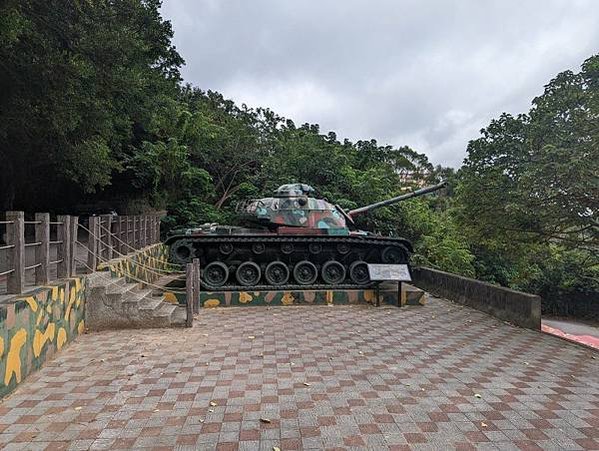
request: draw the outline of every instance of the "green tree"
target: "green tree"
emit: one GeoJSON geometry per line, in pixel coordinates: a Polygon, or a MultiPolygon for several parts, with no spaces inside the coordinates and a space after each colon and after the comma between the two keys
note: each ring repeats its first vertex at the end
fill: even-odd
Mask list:
{"type": "Polygon", "coordinates": [[[175,94],[179,80],[178,68],[183,62],[171,44],[172,32],[170,24],[161,18],[159,12],[160,2],[155,0],[133,0],[55,3],[38,0],[9,0],[1,4],[0,59],[0,159],[6,165],[0,175],[0,201],[2,208],[43,208],[72,200],[110,184],[115,173],[123,169],[124,155],[131,154],[144,137],[144,129],[152,116],[155,99],[163,93],[175,94]]]}
{"type": "Polygon", "coordinates": [[[535,99],[530,114],[516,117],[504,114],[482,131],[483,136],[468,145],[468,156],[460,172],[461,180],[459,191],[463,213],[462,219],[473,232],[477,241],[496,240],[515,243],[544,241],[558,242],[575,247],[594,248],[598,247],[599,179],[599,112],[597,75],[598,55],[585,62],[579,75],[568,71],[560,74],[547,85],[543,94],[535,99]]]}
{"type": "Polygon", "coordinates": [[[482,137],[468,143],[468,156],[459,172],[456,205],[457,216],[476,257],[474,264],[478,276],[491,281],[540,294],[545,298],[545,307],[551,305],[554,312],[567,305],[566,299],[590,299],[599,293],[599,240],[599,114],[599,56],[593,56],[584,62],[579,73],[568,71],[559,74],[545,86],[544,93],[533,100],[531,112],[514,117],[505,113],[481,131],[482,137]]]}

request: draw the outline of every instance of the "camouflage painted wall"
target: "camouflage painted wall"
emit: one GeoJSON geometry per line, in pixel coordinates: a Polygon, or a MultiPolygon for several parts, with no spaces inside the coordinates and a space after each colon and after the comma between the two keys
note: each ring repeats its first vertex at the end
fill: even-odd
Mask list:
{"type": "MultiPolygon", "coordinates": [[[[301,290],[225,291],[208,292],[204,291],[200,292],[199,299],[199,306],[206,308],[238,306],[277,305],[282,305],[367,304],[374,305],[376,301],[376,289],[314,290],[306,289],[301,290]]],[[[380,298],[380,304],[385,304],[397,306],[414,305],[426,305],[426,292],[410,284],[402,283],[401,296],[398,303],[397,286],[393,283],[381,285],[379,294],[380,298]]],[[[185,284],[184,280],[175,280],[166,286],[174,291],[164,293],[166,300],[173,303],[186,304],[185,284]]]]}
{"type": "Polygon", "coordinates": [[[173,266],[168,260],[168,247],[160,243],[145,248],[131,255],[113,260],[99,265],[98,270],[110,270],[112,277],[127,277],[128,282],[136,282],[139,280],[150,282],[155,282],[160,276],[164,272],[173,270],[173,266]]]}
{"type": "MultiPolygon", "coordinates": [[[[200,306],[206,308],[237,306],[272,305],[321,305],[330,304],[334,305],[353,304],[374,304],[376,300],[376,293],[374,289],[340,290],[305,290],[279,291],[275,290],[255,291],[241,291],[200,292],[200,306]]],[[[380,302],[397,306],[397,292],[393,290],[380,290],[380,302]]],[[[181,304],[186,304],[186,294],[173,292],[166,295],[181,304]]]]}
{"type": "Polygon", "coordinates": [[[200,303],[202,307],[234,306],[255,305],[302,305],[343,304],[374,303],[376,298],[374,290],[303,290],[281,291],[272,290],[274,291],[245,291],[200,292],[200,303]]]}
{"type": "Polygon", "coordinates": [[[16,387],[27,375],[41,367],[46,360],[84,331],[85,295],[86,290],[84,277],[76,277],[38,288],[27,294],[16,298],[0,306],[0,398],[13,391],[16,387]]]}

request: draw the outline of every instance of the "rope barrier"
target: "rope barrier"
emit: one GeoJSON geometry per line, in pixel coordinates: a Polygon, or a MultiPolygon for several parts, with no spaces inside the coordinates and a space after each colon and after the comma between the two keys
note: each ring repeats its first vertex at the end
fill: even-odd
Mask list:
{"type": "MultiPolygon", "coordinates": [[[[167,292],[171,293],[180,294],[185,294],[186,292],[185,290],[181,290],[167,289],[161,286],[155,284],[151,282],[141,279],[127,271],[123,271],[123,274],[128,278],[137,282],[161,291],[165,293],[167,292]]],[[[96,256],[100,260],[104,260],[103,263],[107,263],[110,269],[111,266],[108,260],[103,257],[92,251],[81,243],[77,242],[89,251],[92,255],[96,256]]],[[[77,259],[76,260],[83,264],[89,269],[93,272],[97,272],[86,264],[77,259]]],[[[104,280],[109,280],[108,278],[104,280]]]]}
{"type": "MultiPolygon", "coordinates": [[[[125,256],[124,258],[133,263],[133,264],[142,268],[146,271],[151,273],[159,277],[159,278],[165,276],[165,274],[161,273],[154,269],[146,266],[138,262],[134,261],[129,257],[125,256]]],[[[110,263],[111,260],[106,259],[99,254],[95,253],[81,242],[77,241],[77,244],[83,246],[87,251],[93,255],[98,257],[99,260],[103,260],[100,264],[105,264],[110,267],[114,267],[115,265],[110,263]]],[[[166,273],[166,275],[173,274],[179,274],[177,273],[166,273]]],[[[131,274],[123,270],[124,273],[131,274]]]]}
{"type": "MultiPolygon", "coordinates": [[[[133,262],[135,264],[146,269],[155,273],[160,276],[164,275],[173,274],[184,274],[184,271],[162,269],[154,267],[150,267],[142,263],[137,261],[133,261],[132,258],[125,254],[123,254],[115,249],[113,249],[113,253],[114,252],[123,258],[133,262]]],[[[151,256],[146,256],[142,258],[158,261],[162,264],[172,265],[170,263],[162,261],[151,256]]],[[[96,235],[84,226],[80,225],[83,229],[87,231],[92,237],[98,239],[96,235]]],[[[81,242],[77,242],[86,248],[90,252],[95,255],[89,248],[85,246],[81,242]]],[[[105,245],[109,245],[100,239],[99,241],[105,245]]]]}
{"type": "MultiPolygon", "coordinates": [[[[112,238],[116,239],[116,240],[130,249],[131,250],[136,251],[138,250],[134,248],[124,241],[120,239],[117,235],[113,233],[107,228],[100,224],[100,227],[110,234],[112,238]]],[[[184,265],[175,264],[173,263],[167,262],[165,263],[171,266],[178,266],[178,267],[183,269],[184,265]]],[[[156,258],[149,256],[146,258],[154,259],[156,258]]],[[[119,253],[121,255],[126,255],[119,252],[115,250],[115,252],[119,253]]],[[[184,273],[184,270],[180,272],[184,273]]]]}
{"type": "MultiPolygon", "coordinates": [[[[103,240],[102,238],[106,236],[105,234],[101,234],[99,237],[86,227],[80,224],[79,223],[79,227],[88,232],[88,234],[97,240],[102,244],[106,246],[110,246],[114,252],[125,258],[131,258],[124,254],[119,252],[103,240]]],[[[151,256],[145,256],[149,259],[158,261],[162,264],[167,264],[171,265],[170,263],[162,261],[151,256]]],[[[124,244],[135,252],[139,250],[134,248],[123,242],[124,244]]],[[[160,270],[157,268],[152,268],[155,270],[160,270]]],[[[90,249],[86,247],[87,249],[91,251],[90,249]]],[[[79,243],[82,244],[84,243],[79,243]]]]}

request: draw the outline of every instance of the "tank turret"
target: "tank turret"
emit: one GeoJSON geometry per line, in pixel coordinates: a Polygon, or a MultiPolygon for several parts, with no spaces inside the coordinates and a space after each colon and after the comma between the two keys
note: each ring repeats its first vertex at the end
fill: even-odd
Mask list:
{"type": "Polygon", "coordinates": [[[202,287],[207,290],[229,290],[266,289],[326,288],[350,288],[370,286],[367,264],[371,263],[408,264],[413,248],[407,239],[395,237],[385,237],[366,231],[355,229],[353,217],[378,208],[430,193],[445,187],[445,182],[345,212],[342,208],[323,199],[315,197],[315,191],[311,186],[300,183],[281,185],[272,197],[250,200],[237,206],[242,226],[209,224],[170,236],[165,243],[170,246],[170,260],[182,265],[198,257],[202,270],[202,287]]]}
{"type": "Polygon", "coordinates": [[[331,204],[327,200],[311,197],[316,192],[310,185],[298,183],[282,185],[275,192],[274,197],[255,199],[245,203],[238,210],[244,220],[259,225],[273,229],[281,227],[297,227],[317,229],[333,229],[335,234],[340,234],[339,229],[349,229],[353,223],[354,217],[368,212],[372,210],[424,195],[441,189],[446,186],[446,181],[438,184],[365,206],[346,212],[337,205],[331,204]]]}

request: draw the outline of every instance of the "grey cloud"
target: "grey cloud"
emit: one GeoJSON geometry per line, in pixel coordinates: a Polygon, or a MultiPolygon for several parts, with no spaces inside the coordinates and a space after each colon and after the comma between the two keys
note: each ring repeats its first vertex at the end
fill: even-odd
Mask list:
{"type": "Polygon", "coordinates": [[[434,163],[457,166],[462,162],[468,140],[478,137],[478,130],[503,111],[517,113],[528,110],[532,98],[542,92],[542,86],[561,70],[578,68],[581,62],[599,50],[599,3],[593,0],[508,0],[500,1],[332,0],[165,0],[162,13],[173,22],[176,46],[188,63],[183,71],[185,80],[204,89],[218,90],[228,97],[251,106],[266,106],[297,122],[320,123],[322,131],[335,130],[340,138],[361,139],[376,138],[381,144],[408,145],[427,153],[434,163]]]}

